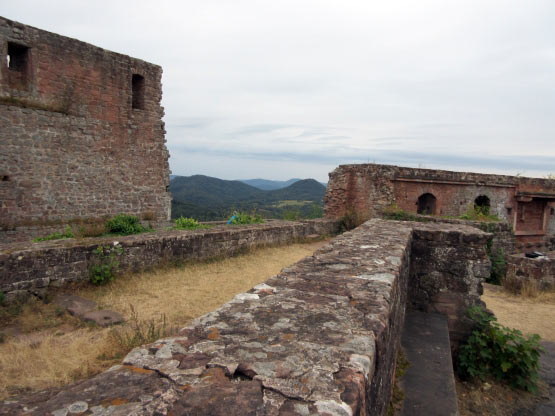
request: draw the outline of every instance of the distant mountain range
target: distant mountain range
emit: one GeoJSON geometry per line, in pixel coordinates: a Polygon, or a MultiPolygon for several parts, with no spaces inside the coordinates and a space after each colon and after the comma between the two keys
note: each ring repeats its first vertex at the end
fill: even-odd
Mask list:
{"type": "Polygon", "coordinates": [[[172,217],[186,216],[195,218],[199,220],[214,220],[228,218],[234,210],[250,212],[254,211],[268,218],[299,217],[297,218],[321,216],[322,210],[322,201],[325,191],[325,186],[313,179],[292,179],[288,181],[273,181],[261,179],[242,181],[231,181],[200,175],[192,176],[174,176],[170,183],[170,191],[173,197],[172,208],[172,217]],[[258,187],[273,187],[273,189],[265,190],[258,187]]]}

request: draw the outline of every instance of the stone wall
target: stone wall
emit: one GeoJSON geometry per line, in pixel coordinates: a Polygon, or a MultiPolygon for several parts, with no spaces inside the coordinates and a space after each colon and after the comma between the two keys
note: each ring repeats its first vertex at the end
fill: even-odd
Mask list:
{"type": "Polygon", "coordinates": [[[447,316],[452,351],[456,353],[459,345],[473,328],[473,322],[467,316],[468,307],[483,305],[480,297],[483,292],[482,283],[490,274],[490,262],[487,255],[486,247],[491,234],[470,232],[467,226],[461,229],[454,227],[446,229],[442,223],[428,223],[424,225],[414,225],[411,254],[410,276],[408,294],[408,304],[410,308],[429,312],[440,313],[447,316]]]}
{"type": "Polygon", "coordinates": [[[487,198],[490,208],[490,212],[509,224],[514,230],[518,244],[523,248],[534,248],[543,249],[555,235],[555,180],[549,179],[531,178],[425,169],[416,169],[389,165],[362,164],[358,165],[342,165],[329,174],[329,180],[326,194],[324,199],[326,216],[330,218],[340,218],[345,215],[354,213],[363,218],[377,217],[388,205],[395,204],[404,211],[417,213],[420,207],[419,199],[429,194],[434,203],[428,207],[432,214],[439,216],[459,216],[473,208],[477,197],[487,198]]]}
{"type": "Polygon", "coordinates": [[[525,283],[533,283],[540,290],[553,290],[555,287],[555,251],[545,253],[546,257],[528,258],[523,254],[517,254],[506,257],[507,271],[504,279],[506,284],[511,288],[515,290],[520,290],[525,283]]]}
{"type": "Polygon", "coordinates": [[[374,219],[336,238],[328,245],[249,291],[238,295],[218,309],[195,320],[175,337],[161,340],[135,349],[117,366],[102,374],[64,389],[5,401],[0,407],[0,414],[16,414],[26,407],[29,414],[63,413],[70,410],[89,411],[95,414],[125,414],[148,415],[158,414],[225,415],[384,415],[390,399],[396,354],[400,341],[408,293],[418,295],[418,301],[408,303],[423,308],[430,306],[448,315],[453,336],[458,336],[461,328],[457,323],[463,316],[462,305],[471,306],[479,303],[480,283],[488,263],[484,245],[490,235],[465,225],[397,222],[374,219]],[[454,300],[443,297],[453,290],[454,300]],[[429,285],[428,275],[433,275],[433,283],[429,285]]]}
{"type": "Polygon", "coordinates": [[[148,269],[164,263],[176,263],[222,256],[230,256],[253,247],[290,243],[296,240],[318,235],[334,235],[339,231],[338,222],[326,220],[313,220],[301,222],[273,221],[266,224],[247,226],[220,226],[205,230],[185,231],[168,231],[121,237],[58,240],[33,243],[0,244],[0,291],[4,292],[8,298],[23,297],[32,294],[41,296],[49,287],[59,287],[71,282],[88,280],[90,266],[98,263],[100,258],[94,253],[98,246],[113,248],[115,241],[124,251],[117,259],[121,272],[148,269]]]}
{"type": "MultiPolygon", "coordinates": [[[[153,216],[160,220],[169,219],[170,209],[168,150],[165,145],[161,85],[162,67],[68,38],[21,24],[0,17],[0,107],[0,229],[5,231],[40,226],[55,226],[72,221],[124,213],[153,216]]],[[[0,232],[0,243],[7,234],[0,232]]]]}

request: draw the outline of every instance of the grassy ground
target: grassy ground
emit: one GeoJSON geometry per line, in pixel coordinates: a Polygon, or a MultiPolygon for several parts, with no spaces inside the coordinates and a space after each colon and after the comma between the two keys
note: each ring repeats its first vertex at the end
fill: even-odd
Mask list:
{"type": "MultiPolygon", "coordinates": [[[[512,295],[506,292],[499,286],[486,285],[482,298],[488,308],[494,312],[500,324],[521,330],[525,334],[538,333],[544,341],[555,341],[555,293],[537,293],[533,296],[512,295]]],[[[513,389],[495,381],[490,380],[485,383],[478,382],[474,383],[457,381],[457,392],[460,416],[488,415],[495,416],[519,414],[526,415],[527,410],[537,402],[541,400],[547,391],[545,384],[540,384],[540,392],[537,396],[513,389]]]]}
{"type": "Polygon", "coordinates": [[[58,386],[98,373],[119,362],[134,344],[171,333],[172,329],[182,327],[194,318],[215,309],[232,298],[235,294],[243,292],[264,281],[285,267],[312,253],[327,242],[310,243],[260,249],[241,256],[205,263],[192,264],[177,268],[169,268],[146,273],[122,276],[105,287],[78,287],[77,294],[97,302],[100,307],[119,311],[125,315],[127,324],[108,329],[85,325],[53,305],[35,301],[28,302],[18,314],[10,319],[4,318],[5,341],[0,344],[0,399],[16,393],[58,386]]]}

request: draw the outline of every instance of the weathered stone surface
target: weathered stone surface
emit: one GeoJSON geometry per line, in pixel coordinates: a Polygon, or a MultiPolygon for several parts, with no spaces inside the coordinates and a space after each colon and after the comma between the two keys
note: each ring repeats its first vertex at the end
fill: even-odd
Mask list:
{"type": "Polygon", "coordinates": [[[120,271],[137,271],[169,263],[180,263],[216,257],[231,256],[255,247],[291,243],[297,240],[303,240],[308,236],[335,235],[339,230],[339,223],[334,220],[313,220],[299,222],[277,221],[247,226],[230,226],[222,225],[209,229],[186,231],[166,231],[122,237],[58,240],[35,243],[0,244],[0,288],[9,298],[33,294],[40,288],[44,289],[49,286],[62,287],[70,282],[85,280],[89,280],[89,268],[100,261],[94,253],[98,246],[110,248],[116,243],[123,249],[123,253],[117,257],[120,271]]]}
{"type": "Polygon", "coordinates": [[[527,282],[535,284],[539,290],[549,290],[555,287],[555,251],[545,252],[545,256],[534,258],[529,258],[522,254],[517,254],[506,257],[506,261],[507,269],[505,278],[514,289],[521,288],[523,284],[527,282]]]}
{"type": "Polygon", "coordinates": [[[93,322],[100,326],[105,327],[121,323],[124,321],[123,315],[117,312],[110,310],[93,310],[85,313],[82,317],[83,320],[93,322]]]}
{"type": "Polygon", "coordinates": [[[168,151],[165,144],[161,85],[162,67],[0,17],[0,55],[3,63],[0,67],[0,203],[0,242],[18,241],[63,230],[66,223],[124,213],[136,214],[146,219],[169,220],[170,207],[168,151]],[[9,68],[5,63],[11,44],[25,51],[17,68],[9,68]],[[141,85],[132,82],[134,76],[143,77],[141,85]]]}
{"type": "MultiPolygon", "coordinates": [[[[92,414],[125,414],[148,415],[158,414],[219,415],[383,415],[390,398],[396,354],[403,326],[409,281],[420,276],[411,272],[416,247],[426,256],[427,251],[414,242],[426,241],[438,248],[435,254],[443,256],[441,260],[428,263],[428,272],[444,272],[442,267],[449,259],[457,265],[453,272],[487,261],[483,246],[489,235],[476,229],[459,225],[392,222],[375,219],[334,239],[330,244],[247,292],[240,294],[218,309],[195,320],[175,337],[160,340],[133,350],[123,360],[124,367],[70,387],[57,394],[39,395],[35,399],[21,398],[15,403],[4,402],[0,407],[4,413],[35,406],[43,412],[64,411],[77,402],[86,402],[92,414]],[[439,252],[439,246],[447,242],[458,249],[439,252]],[[128,383],[120,381],[129,373],[133,375],[128,383]]],[[[432,288],[449,292],[451,287],[459,288],[455,275],[433,283],[432,288]]],[[[461,288],[478,288],[480,282],[477,274],[462,275],[461,288]]],[[[448,317],[455,323],[458,316],[456,312],[448,317]]],[[[422,261],[417,270],[424,272],[422,261]]]]}
{"type": "Polygon", "coordinates": [[[61,307],[66,309],[70,314],[82,318],[87,312],[95,310],[97,308],[97,304],[95,302],[76,295],[68,294],[58,294],[54,299],[54,303],[61,307]]]}

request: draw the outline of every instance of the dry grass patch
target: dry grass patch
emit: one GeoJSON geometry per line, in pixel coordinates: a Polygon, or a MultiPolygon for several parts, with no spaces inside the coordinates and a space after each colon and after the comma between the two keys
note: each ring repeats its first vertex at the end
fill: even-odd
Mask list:
{"type": "Polygon", "coordinates": [[[240,256],[205,263],[191,264],[175,268],[167,268],[145,273],[122,276],[106,286],[81,288],[77,294],[97,302],[101,308],[106,308],[122,312],[127,320],[126,324],[109,329],[87,326],[50,305],[39,302],[31,302],[23,307],[23,312],[14,319],[6,341],[0,345],[0,399],[17,392],[60,386],[100,372],[119,361],[134,345],[154,340],[171,332],[173,328],[182,327],[194,318],[213,310],[231,299],[238,293],[246,291],[277,273],[283,268],[311,254],[328,241],[259,249],[240,256]]]}
{"type": "Polygon", "coordinates": [[[500,286],[485,284],[482,299],[488,308],[494,312],[500,324],[513,328],[519,329],[525,334],[538,333],[543,340],[555,341],[555,296],[555,292],[539,292],[533,297],[511,294],[505,291],[500,286]]]}
{"type": "Polygon", "coordinates": [[[283,268],[313,253],[315,249],[326,243],[319,242],[310,244],[298,244],[273,248],[258,249],[247,254],[211,262],[191,264],[182,267],[157,270],[146,273],[122,276],[103,288],[87,288],[82,290],[80,295],[93,300],[102,306],[123,313],[128,320],[132,317],[131,304],[140,319],[148,317],[161,319],[165,315],[168,326],[182,326],[194,318],[213,310],[233,298],[237,294],[248,290],[277,273],[283,268]]]}
{"type": "Polygon", "coordinates": [[[97,373],[112,365],[115,361],[106,361],[98,359],[102,354],[110,354],[110,344],[108,336],[108,330],[82,328],[60,335],[50,331],[27,334],[13,338],[0,345],[0,397],[31,390],[62,385],[97,373]]]}

